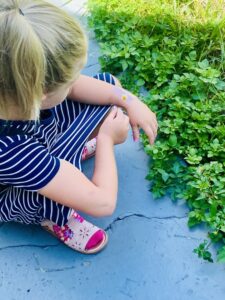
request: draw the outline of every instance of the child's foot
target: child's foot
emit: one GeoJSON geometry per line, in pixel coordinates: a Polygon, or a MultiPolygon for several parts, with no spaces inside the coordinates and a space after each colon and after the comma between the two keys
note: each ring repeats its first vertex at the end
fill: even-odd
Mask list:
{"type": "Polygon", "coordinates": [[[87,142],[84,147],[82,154],[82,160],[85,160],[95,155],[96,147],[96,137],[92,139],[87,142]]]}
{"type": "Polygon", "coordinates": [[[79,252],[87,254],[97,253],[105,247],[108,241],[107,233],[103,230],[94,225],[87,221],[74,211],[70,217],[69,217],[68,221],[65,225],[61,227],[49,220],[42,221],[41,226],[46,230],[55,236],[66,245],[79,252]]]}

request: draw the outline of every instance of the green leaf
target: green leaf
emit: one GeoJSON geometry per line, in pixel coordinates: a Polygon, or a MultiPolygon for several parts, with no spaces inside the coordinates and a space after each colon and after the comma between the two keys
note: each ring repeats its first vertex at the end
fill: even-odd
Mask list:
{"type": "Polygon", "coordinates": [[[170,175],[164,170],[162,169],[158,169],[158,171],[161,175],[164,182],[165,182],[169,179],[170,175]]]}
{"type": "Polygon", "coordinates": [[[176,175],[177,174],[180,172],[180,167],[181,167],[179,163],[177,162],[175,162],[172,169],[176,175]]]}
{"type": "Polygon", "coordinates": [[[124,71],[128,68],[128,64],[126,60],[123,60],[121,61],[123,70],[124,71]]]}
{"type": "Polygon", "coordinates": [[[208,249],[210,245],[211,244],[206,241],[208,240],[206,240],[202,243],[199,246],[192,251],[197,254],[199,258],[203,258],[204,260],[208,260],[207,261],[212,263],[213,262],[212,255],[208,250],[208,249]]]}
{"type": "Polygon", "coordinates": [[[207,69],[209,67],[209,63],[207,59],[202,60],[204,61],[198,62],[198,66],[202,69],[207,69]]]}
{"type": "Polygon", "coordinates": [[[174,133],[174,135],[171,135],[169,138],[169,142],[170,146],[175,147],[177,144],[177,137],[174,133]]]}
{"type": "Polygon", "coordinates": [[[163,171],[162,178],[164,181],[165,183],[169,178],[170,177],[168,173],[164,172],[163,171]]]}
{"type": "Polygon", "coordinates": [[[215,83],[215,87],[218,89],[216,90],[225,90],[225,82],[221,80],[218,80],[216,84],[215,83]]]}
{"type": "Polygon", "coordinates": [[[138,86],[144,86],[145,82],[143,79],[139,79],[139,81],[138,79],[136,83],[137,85],[138,86]]]}
{"type": "Polygon", "coordinates": [[[217,261],[221,263],[225,263],[225,246],[224,246],[220,248],[217,253],[217,261]]]}

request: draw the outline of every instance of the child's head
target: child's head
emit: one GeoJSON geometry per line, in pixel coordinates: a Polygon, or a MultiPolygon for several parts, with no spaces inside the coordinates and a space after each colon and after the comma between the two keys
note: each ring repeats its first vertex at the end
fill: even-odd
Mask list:
{"type": "Polygon", "coordinates": [[[43,93],[50,93],[74,79],[79,73],[86,61],[87,49],[87,40],[85,35],[79,24],[70,16],[64,11],[45,1],[39,0],[0,0],[0,112],[7,116],[12,107],[17,110],[24,119],[38,118],[43,93]]]}

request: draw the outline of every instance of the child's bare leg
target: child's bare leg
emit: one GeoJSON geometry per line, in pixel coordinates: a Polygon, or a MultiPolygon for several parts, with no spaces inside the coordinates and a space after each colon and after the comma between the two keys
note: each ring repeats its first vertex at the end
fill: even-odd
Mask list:
{"type": "MultiPolygon", "coordinates": [[[[99,130],[101,126],[104,121],[104,120],[110,112],[112,110],[110,110],[102,120],[99,124],[94,130],[89,137],[87,141],[91,140],[92,139],[98,135],[99,130]]],[[[115,82],[115,86],[117,86],[122,87],[122,86],[119,80],[114,76],[111,76],[114,78],[115,82]]]]}
{"type": "MultiPolygon", "coordinates": [[[[95,155],[96,147],[96,138],[98,134],[100,128],[105,119],[108,115],[110,113],[111,109],[109,111],[98,125],[91,134],[87,140],[82,153],[82,160],[85,160],[95,155]]],[[[113,77],[115,81],[115,86],[123,87],[119,81],[116,77],[113,76],[113,77]]]]}

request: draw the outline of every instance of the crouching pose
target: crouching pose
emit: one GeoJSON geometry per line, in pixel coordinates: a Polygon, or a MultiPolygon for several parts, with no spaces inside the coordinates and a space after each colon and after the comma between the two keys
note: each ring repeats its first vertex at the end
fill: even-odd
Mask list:
{"type": "Polygon", "coordinates": [[[131,124],[135,141],[139,135],[139,127],[143,128],[152,144],[156,136],[157,126],[155,115],[136,97],[121,87],[119,81],[109,73],[100,73],[92,78],[79,74],[87,60],[87,40],[83,30],[77,21],[62,10],[46,1],[36,0],[2,0],[0,4],[0,222],[12,221],[27,224],[38,224],[50,232],[68,246],[77,251],[88,254],[98,252],[106,245],[108,238],[105,231],[85,220],[78,212],[100,217],[112,214],[116,206],[117,194],[117,170],[113,151],[114,145],[125,142],[131,124]],[[82,172],[81,162],[94,154],[96,155],[93,177],[89,180],[82,172]],[[122,113],[126,110],[127,114],[122,113]]]}

